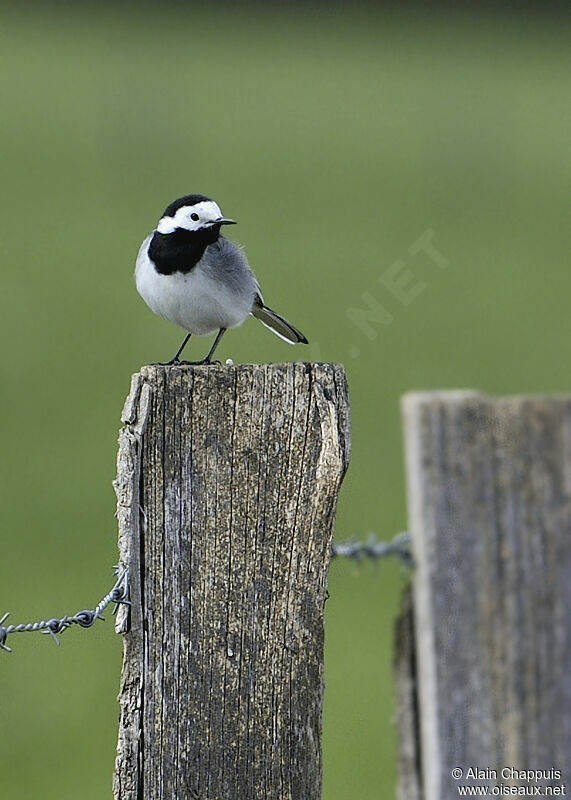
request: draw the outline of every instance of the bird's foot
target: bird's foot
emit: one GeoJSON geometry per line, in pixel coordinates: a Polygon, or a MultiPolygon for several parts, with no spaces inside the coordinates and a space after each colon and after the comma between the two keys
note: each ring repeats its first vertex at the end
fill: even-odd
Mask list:
{"type": "Polygon", "coordinates": [[[174,358],[166,362],[152,362],[151,366],[176,366],[187,363],[189,362],[183,362],[178,359],[179,358],[174,358]]]}
{"type": "Polygon", "coordinates": [[[197,365],[221,365],[221,362],[218,360],[212,360],[206,357],[200,361],[196,362],[191,362],[197,365]]]}
{"type": "Polygon", "coordinates": [[[182,360],[173,358],[169,361],[165,362],[157,362],[153,365],[160,366],[187,366],[210,365],[221,365],[221,362],[217,360],[212,360],[205,358],[199,361],[194,361],[182,360]]]}

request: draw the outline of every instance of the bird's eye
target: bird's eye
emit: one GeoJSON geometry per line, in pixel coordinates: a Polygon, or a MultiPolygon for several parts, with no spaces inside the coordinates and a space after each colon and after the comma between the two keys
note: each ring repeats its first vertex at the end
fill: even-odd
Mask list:
{"type": "Polygon", "coordinates": [[[199,219],[199,215],[195,212],[193,212],[190,216],[193,221],[198,221],[199,219]]]}

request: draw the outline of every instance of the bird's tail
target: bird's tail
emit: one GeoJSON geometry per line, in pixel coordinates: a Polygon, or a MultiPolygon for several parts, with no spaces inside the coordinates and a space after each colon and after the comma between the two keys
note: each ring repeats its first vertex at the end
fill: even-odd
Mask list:
{"type": "Polygon", "coordinates": [[[300,343],[308,344],[306,337],[297,329],[286,320],[270,308],[264,305],[261,298],[257,298],[251,313],[274,333],[285,341],[291,344],[300,343]]]}

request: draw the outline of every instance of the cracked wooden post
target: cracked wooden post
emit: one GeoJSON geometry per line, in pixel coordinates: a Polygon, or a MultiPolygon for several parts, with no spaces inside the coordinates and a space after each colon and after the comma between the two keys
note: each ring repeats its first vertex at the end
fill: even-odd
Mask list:
{"type": "Polygon", "coordinates": [[[550,787],[552,795],[563,795],[571,780],[571,498],[571,396],[490,398],[476,392],[443,392],[410,393],[403,400],[410,530],[415,568],[413,579],[413,610],[406,606],[397,629],[397,721],[400,729],[399,800],[454,800],[462,787],[488,787],[489,794],[501,785],[520,794],[550,787]],[[544,770],[537,780],[529,780],[521,771],[544,770]]]}
{"type": "Polygon", "coordinates": [[[121,610],[117,629],[125,633],[118,750],[114,783],[114,800],[283,800],[317,800],[321,795],[321,728],[323,677],[323,617],[329,556],[337,498],[349,458],[349,416],[345,374],[341,366],[326,364],[271,364],[232,366],[144,367],[135,377],[122,415],[117,481],[120,559],[130,569],[132,604],[130,615],[121,610]]]}

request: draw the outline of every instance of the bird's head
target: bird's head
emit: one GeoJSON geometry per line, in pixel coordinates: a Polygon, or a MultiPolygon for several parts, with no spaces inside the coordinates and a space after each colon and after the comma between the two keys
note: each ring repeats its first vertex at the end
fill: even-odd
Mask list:
{"type": "Polygon", "coordinates": [[[206,196],[195,194],[185,196],[176,200],[167,207],[157,225],[157,232],[164,234],[169,234],[178,231],[188,231],[192,233],[203,234],[217,238],[221,226],[227,224],[235,224],[234,220],[224,217],[218,204],[206,196]]]}

